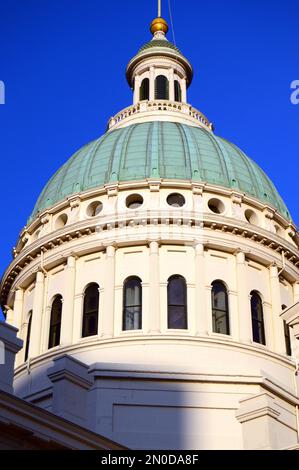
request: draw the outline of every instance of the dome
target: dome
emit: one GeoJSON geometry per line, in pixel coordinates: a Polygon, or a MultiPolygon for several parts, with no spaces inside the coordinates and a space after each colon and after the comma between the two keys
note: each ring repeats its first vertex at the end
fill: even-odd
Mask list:
{"type": "Polygon", "coordinates": [[[152,177],[174,180],[173,179],[203,182],[237,190],[275,207],[280,214],[290,219],[289,212],[273,184],[261,168],[235,145],[202,128],[171,122],[154,121],[131,125],[108,132],[98,139],[91,142],[80,149],[59,169],[49,181],[40,195],[30,219],[31,220],[39,213],[70,196],[115,181],[123,181],[142,180],[152,177]]]}
{"type": "Polygon", "coordinates": [[[149,49],[157,47],[161,48],[167,48],[171,49],[181,55],[183,55],[179,49],[174,44],[169,41],[164,39],[162,40],[157,39],[153,39],[145,44],[139,49],[138,54],[139,54],[149,49]]]}
{"type": "Polygon", "coordinates": [[[192,66],[186,57],[182,53],[179,48],[164,37],[157,36],[142,46],[134,57],[130,61],[127,67],[126,76],[127,74],[127,80],[130,86],[133,87],[133,82],[132,75],[133,71],[137,64],[141,61],[150,57],[155,57],[160,56],[167,57],[173,59],[179,63],[181,63],[186,73],[188,87],[191,83],[193,78],[193,70],[192,66]]]}

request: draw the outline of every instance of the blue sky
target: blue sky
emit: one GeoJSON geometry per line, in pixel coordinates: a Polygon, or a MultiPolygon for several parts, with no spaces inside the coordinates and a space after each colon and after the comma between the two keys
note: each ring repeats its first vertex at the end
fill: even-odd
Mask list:
{"type": "MultiPolygon", "coordinates": [[[[132,102],[131,92],[126,82],[124,72],[127,63],[141,45],[150,39],[149,23],[156,15],[156,0],[136,0],[105,2],[99,0],[0,0],[0,78],[6,85],[6,105],[0,105],[0,150],[2,183],[0,271],[1,275],[11,259],[11,250],[15,243],[19,232],[26,223],[41,190],[51,175],[80,147],[104,133],[108,118],[132,102]]],[[[299,105],[292,105],[290,99],[290,83],[299,78],[299,26],[299,0],[188,0],[172,0],[176,44],[194,65],[195,75],[187,99],[215,123],[216,133],[232,141],[239,146],[267,172],[287,204],[295,222],[299,224],[297,187],[298,181],[299,105]]],[[[163,16],[169,19],[167,1],[163,1],[163,16]]],[[[172,40],[171,31],[167,37],[172,40]]]]}

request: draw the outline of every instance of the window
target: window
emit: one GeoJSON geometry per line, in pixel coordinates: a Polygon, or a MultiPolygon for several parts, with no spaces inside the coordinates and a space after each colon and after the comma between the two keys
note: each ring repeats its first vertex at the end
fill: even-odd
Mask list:
{"type": "Polygon", "coordinates": [[[99,299],[99,286],[95,283],[91,283],[86,289],[84,295],[83,314],[82,333],[82,337],[86,337],[96,335],[98,331],[98,321],[99,299]]]}
{"type": "Polygon", "coordinates": [[[221,214],[225,211],[225,207],[224,203],[220,200],[216,198],[213,198],[208,201],[208,206],[211,211],[217,214],[221,214]]]}
{"type": "Polygon", "coordinates": [[[49,342],[48,347],[49,349],[59,345],[60,343],[61,322],[62,308],[62,296],[58,294],[53,301],[51,310],[50,327],[49,338],[49,342]]]}
{"type": "Polygon", "coordinates": [[[140,101],[147,100],[149,100],[149,80],[150,79],[147,78],[143,79],[140,88],[140,101]]]}
{"type": "Polygon", "coordinates": [[[172,194],[168,195],[167,200],[168,205],[172,206],[173,207],[183,207],[185,203],[185,199],[184,196],[178,193],[170,193],[172,194]]]}
{"type": "MultiPolygon", "coordinates": [[[[284,330],[285,342],[286,350],[286,354],[289,356],[293,355],[292,354],[291,343],[290,332],[290,328],[287,324],[285,320],[283,320],[284,330]]],[[[288,307],[286,305],[282,305],[282,310],[284,310],[288,307]]]]}
{"type": "Polygon", "coordinates": [[[255,291],[250,292],[251,298],[251,307],[252,329],[252,333],[253,341],[264,345],[266,344],[265,337],[264,323],[263,308],[262,301],[260,295],[255,291]]]}
{"type": "Polygon", "coordinates": [[[137,330],[142,328],[142,292],[141,279],[137,277],[130,277],[124,282],[123,293],[123,330],[137,330]]]}
{"type": "Polygon", "coordinates": [[[212,284],[212,314],[213,332],[228,335],[230,334],[229,317],[228,298],[227,289],[223,282],[219,281],[214,281],[212,284]]]}
{"type": "Polygon", "coordinates": [[[90,204],[89,205],[86,212],[88,217],[94,217],[98,215],[99,215],[103,208],[103,206],[102,202],[98,201],[95,201],[90,204]]]}
{"type": "Polygon", "coordinates": [[[175,80],[174,83],[174,89],[175,101],[177,102],[181,102],[182,100],[181,92],[181,88],[180,84],[178,80],[175,80]]]}
{"type": "Polygon", "coordinates": [[[143,197],[139,194],[130,194],[126,199],[126,205],[128,209],[137,209],[141,207],[143,203],[143,197]]]}
{"type": "Polygon", "coordinates": [[[155,99],[163,99],[168,100],[169,98],[169,85],[168,81],[166,77],[162,75],[158,75],[155,81],[155,99]]]}
{"type": "Polygon", "coordinates": [[[27,328],[26,344],[25,349],[25,353],[24,360],[25,362],[28,358],[30,342],[31,331],[32,315],[32,309],[29,313],[29,318],[27,328]]]}
{"type": "Polygon", "coordinates": [[[168,303],[168,329],[187,329],[187,289],[186,282],[183,276],[175,275],[168,279],[167,295],[168,303]]]}

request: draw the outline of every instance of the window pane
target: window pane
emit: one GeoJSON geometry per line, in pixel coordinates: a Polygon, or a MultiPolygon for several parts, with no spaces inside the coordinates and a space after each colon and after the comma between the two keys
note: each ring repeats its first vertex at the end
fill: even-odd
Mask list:
{"type": "Polygon", "coordinates": [[[61,296],[57,296],[53,302],[51,312],[50,326],[49,339],[49,343],[48,347],[51,348],[59,345],[60,343],[61,322],[62,306],[62,298],[61,296]]]}
{"type": "Polygon", "coordinates": [[[177,277],[178,278],[173,278],[169,281],[168,290],[168,300],[169,304],[179,305],[184,306],[185,304],[185,282],[183,278],[177,277]]]}
{"type": "Polygon", "coordinates": [[[290,329],[286,322],[287,321],[283,321],[284,327],[285,342],[286,348],[286,354],[290,356],[292,355],[291,343],[290,336],[290,329]]]}
{"type": "Polygon", "coordinates": [[[137,306],[133,307],[127,307],[125,311],[125,330],[130,330],[141,329],[142,325],[141,324],[141,310],[140,306],[137,306]]]}
{"type": "Polygon", "coordinates": [[[170,304],[168,311],[168,328],[171,329],[187,329],[187,320],[186,315],[185,306],[171,306],[170,304]]]}
{"type": "Polygon", "coordinates": [[[123,322],[123,330],[134,330],[142,328],[142,292],[141,281],[138,277],[133,277],[126,280],[124,284],[124,289],[123,322]]]}
{"type": "Polygon", "coordinates": [[[213,301],[214,299],[213,306],[214,308],[226,311],[226,292],[222,289],[221,291],[217,286],[214,291],[213,301]]]}
{"type": "Polygon", "coordinates": [[[175,80],[174,84],[175,100],[175,101],[180,102],[181,102],[181,88],[179,83],[178,80],[175,80]]]}
{"type": "Polygon", "coordinates": [[[148,100],[149,98],[149,79],[147,78],[143,79],[143,80],[141,84],[140,91],[140,101],[144,100],[148,100]]]}
{"type": "Polygon", "coordinates": [[[185,279],[181,276],[174,276],[168,280],[168,287],[167,291],[168,297],[168,329],[187,329],[187,292],[186,283],[185,279]]]}
{"type": "Polygon", "coordinates": [[[166,77],[162,75],[160,75],[156,78],[155,85],[155,98],[158,99],[169,99],[169,95],[168,88],[169,88],[168,81],[166,77]]]}
{"type": "Polygon", "coordinates": [[[26,342],[25,353],[24,360],[26,361],[28,357],[30,342],[31,331],[32,315],[32,311],[31,311],[28,323],[27,332],[26,342]]]}
{"type": "Polygon", "coordinates": [[[253,341],[262,344],[266,345],[265,336],[264,325],[263,312],[263,308],[262,301],[258,293],[254,292],[251,292],[251,306],[252,328],[252,333],[253,341]]]}
{"type": "Polygon", "coordinates": [[[216,281],[212,283],[212,316],[213,332],[222,334],[230,335],[229,322],[228,299],[227,290],[224,284],[220,281],[216,281]]]}
{"type": "Polygon", "coordinates": [[[82,333],[82,337],[86,337],[98,334],[98,321],[99,299],[99,287],[97,283],[93,283],[86,289],[84,297],[83,318],[82,333]]]}

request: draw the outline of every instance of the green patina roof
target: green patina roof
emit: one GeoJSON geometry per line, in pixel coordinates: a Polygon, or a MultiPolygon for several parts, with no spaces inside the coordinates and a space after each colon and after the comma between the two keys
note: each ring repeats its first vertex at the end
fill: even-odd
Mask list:
{"type": "Polygon", "coordinates": [[[174,179],[200,181],[238,190],[274,206],[283,216],[290,218],[289,212],[273,184],[260,167],[237,147],[231,143],[202,128],[177,123],[156,121],[131,125],[108,132],[98,139],[84,146],[71,157],[54,175],[46,185],[39,198],[32,214],[31,219],[40,212],[71,195],[115,181],[143,180],[150,177],[159,177],[165,179],[174,179]]]}
{"type": "Polygon", "coordinates": [[[148,49],[155,47],[165,47],[173,50],[178,53],[178,54],[183,55],[179,49],[172,43],[167,40],[159,39],[154,39],[148,42],[139,49],[138,54],[143,52],[147,50],[148,49]]]}

